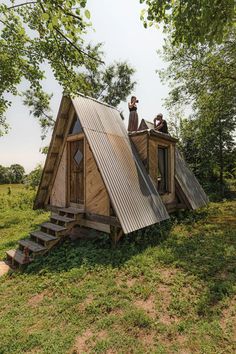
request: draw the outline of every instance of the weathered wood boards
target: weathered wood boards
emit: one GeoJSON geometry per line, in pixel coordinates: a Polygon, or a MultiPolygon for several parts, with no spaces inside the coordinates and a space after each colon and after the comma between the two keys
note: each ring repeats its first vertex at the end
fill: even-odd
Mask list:
{"type": "Polygon", "coordinates": [[[67,149],[65,148],[59,165],[54,184],[53,185],[51,193],[50,203],[52,206],[65,207],[66,205],[66,181],[67,171],[66,167],[67,157],[67,149]]]}
{"type": "Polygon", "coordinates": [[[85,157],[86,156],[85,170],[86,190],[86,212],[107,216],[109,216],[110,210],[110,203],[108,194],[95,160],[92,152],[86,139],[85,147],[86,151],[85,157]]]}
{"type": "MultiPolygon", "coordinates": [[[[136,135],[130,135],[130,138],[134,144],[144,165],[146,168],[156,188],[157,188],[158,184],[158,149],[159,147],[167,149],[168,173],[167,190],[165,194],[161,195],[162,201],[166,204],[173,203],[175,200],[175,182],[174,178],[175,164],[175,148],[176,140],[165,134],[152,132],[147,130],[141,132],[136,135]]],[[[143,125],[144,129],[146,127],[143,125]]]]}
{"type": "Polygon", "coordinates": [[[143,121],[143,130],[128,135],[121,119],[120,113],[115,109],[88,97],[79,96],[71,100],[63,98],[61,110],[56,124],[35,206],[40,207],[50,204],[51,207],[83,207],[84,212],[79,221],[81,225],[110,233],[117,239],[123,232],[128,233],[159,222],[169,217],[168,211],[184,206],[193,209],[206,204],[208,199],[194,176],[175,151],[175,147],[177,140],[166,134],[158,132],[152,129],[152,123],[146,128],[143,121]],[[71,129],[75,121],[80,123],[80,130],[71,129]]]}

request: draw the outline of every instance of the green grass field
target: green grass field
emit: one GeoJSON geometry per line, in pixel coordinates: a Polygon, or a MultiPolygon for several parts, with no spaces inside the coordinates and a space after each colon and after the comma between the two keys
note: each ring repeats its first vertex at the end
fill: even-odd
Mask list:
{"type": "MultiPolygon", "coordinates": [[[[209,208],[196,212],[183,213],[162,224],[128,236],[113,250],[107,237],[94,241],[67,242],[47,256],[30,265],[24,273],[12,273],[0,278],[0,354],[41,353],[105,353],[109,354],[122,353],[182,353],[223,354],[236,352],[236,224],[236,201],[231,201],[210,204],[209,208]]],[[[34,193],[16,185],[9,190],[8,186],[0,186],[0,257],[3,258],[5,251],[16,246],[19,239],[25,236],[39,224],[48,218],[48,214],[31,209],[34,193]]]]}

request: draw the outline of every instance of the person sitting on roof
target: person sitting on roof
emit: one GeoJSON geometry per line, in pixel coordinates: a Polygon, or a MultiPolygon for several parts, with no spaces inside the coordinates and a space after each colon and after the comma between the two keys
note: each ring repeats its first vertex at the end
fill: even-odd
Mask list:
{"type": "Polygon", "coordinates": [[[134,96],[131,97],[131,101],[128,105],[130,113],[129,117],[128,132],[137,131],[138,127],[138,122],[137,105],[138,101],[136,97],[134,96]]]}
{"type": "Polygon", "coordinates": [[[168,134],[168,129],[166,120],[163,119],[163,115],[164,114],[161,113],[157,114],[157,115],[154,120],[154,129],[158,131],[163,133],[168,134]]]}

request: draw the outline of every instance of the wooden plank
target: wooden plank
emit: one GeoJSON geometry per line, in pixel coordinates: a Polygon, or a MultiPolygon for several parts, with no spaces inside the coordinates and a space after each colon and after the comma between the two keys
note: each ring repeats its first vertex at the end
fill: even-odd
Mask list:
{"type": "Polygon", "coordinates": [[[84,182],[84,139],[80,140],[72,141],[68,143],[69,153],[69,160],[68,168],[69,172],[68,179],[68,191],[69,203],[84,204],[84,189],[85,191],[84,182]],[[79,166],[74,157],[79,150],[82,155],[82,158],[79,164],[79,166]]]}
{"type": "Polygon", "coordinates": [[[56,232],[66,231],[66,228],[62,226],[54,224],[49,222],[44,222],[46,223],[42,223],[41,226],[42,227],[47,229],[52,230],[56,232]]]}
{"type": "Polygon", "coordinates": [[[58,240],[58,237],[51,235],[48,234],[38,230],[38,231],[31,232],[30,236],[31,234],[33,237],[43,241],[44,242],[49,242],[58,240]]]}
{"type": "Polygon", "coordinates": [[[71,142],[69,141],[74,141],[83,139],[84,137],[84,133],[78,133],[80,134],[68,135],[67,140],[67,141],[71,142]]]}
{"type": "Polygon", "coordinates": [[[65,207],[66,205],[66,175],[67,163],[66,156],[67,152],[66,150],[66,146],[65,146],[61,160],[57,171],[56,176],[51,192],[50,200],[50,204],[57,207],[65,207]]]}
{"type": "Polygon", "coordinates": [[[70,218],[65,216],[61,216],[57,214],[53,215],[51,215],[51,220],[53,220],[66,223],[74,222],[75,220],[74,218],[70,218]]]}
{"type": "Polygon", "coordinates": [[[147,160],[148,141],[148,134],[140,134],[142,135],[132,136],[131,134],[130,138],[134,144],[142,161],[145,163],[147,160]]]}
{"type": "Polygon", "coordinates": [[[60,145],[58,147],[58,156],[53,167],[54,172],[53,174],[50,182],[49,185],[47,197],[45,201],[45,204],[48,204],[49,196],[50,198],[51,193],[56,177],[57,173],[60,163],[61,159],[63,155],[64,149],[66,145],[66,138],[69,132],[71,124],[72,121],[75,113],[75,111],[72,105],[71,106],[69,112],[68,121],[66,121],[67,125],[66,123],[64,134],[65,138],[64,138],[63,142],[59,141],[60,145]]]}
{"type": "Polygon", "coordinates": [[[35,253],[40,252],[46,251],[46,248],[43,246],[39,244],[28,239],[24,239],[26,240],[21,240],[19,241],[19,245],[23,246],[21,247],[26,247],[30,250],[35,253]]]}
{"type": "Polygon", "coordinates": [[[108,216],[100,215],[91,213],[87,213],[86,212],[85,217],[87,220],[99,222],[108,225],[113,225],[111,226],[121,227],[120,223],[117,217],[112,216],[108,216]]]}
{"type": "Polygon", "coordinates": [[[75,215],[84,213],[85,209],[84,207],[77,208],[69,207],[67,208],[62,208],[58,210],[61,212],[66,213],[73,214],[75,215]]]}
{"type": "Polygon", "coordinates": [[[101,231],[105,233],[110,233],[110,226],[105,224],[93,221],[91,221],[84,219],[82,219],[78,221],[78,223],[79,225],[94,229],[100,231],[101,231]]]}
{"type": "Polygon", "coordinates": [[[6,252],[8,259],[10,258],[11,259],[21,265],[27,264],[31,262],[32,260],[32,258],[27,258],[26,260],[24,253],[19,250],[10,250],[6,252]]]}
{"type": "Polygon", "coordinates": [[[86,173],[85,171],[86,179],[85,181],[86,185],[85,190],[86,200],[85,205],[86,203],[86,212],[100,215],[109,216],[110,214],[110,202],[108,194],[104,183],[91,150],[86,140],[85,147],[85,155],[86,159],[85,166],[86,173]]]}
{"type": "Polygon", "coordinates": [[[157,155],[157,143],[154,141],[150,139],[149,140],[149,156],[148,158],[149,174],[153,181],[157,189],[158,178],[157,173],[157,166],[158,162],[157,155]]]}

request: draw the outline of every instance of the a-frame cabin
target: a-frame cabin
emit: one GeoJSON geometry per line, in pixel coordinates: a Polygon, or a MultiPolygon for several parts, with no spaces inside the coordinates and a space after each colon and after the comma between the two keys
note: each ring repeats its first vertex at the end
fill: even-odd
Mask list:
{"type": "Polygon", "coordinates": [[[156,132],[153,128],[152,124],[142,120],[139,131],[128,134],[124,125],[122,116],[118,110],[112,107],[88,97],[80,95],[74,98],[63,97],[61,103],[44,168],[34,205],[34,208],[46,208],[52,211],[51,221],[41,225],[41,230],[35,232],[30,235],[30,239],[20,242],[20,250],[7,252],[8,258],[13,263],[25,264],[32,260],[35,255],[45,253],[58,241],[60,237],[68,235],[75,226],[94,229],[110,234],[112,239],[116,243],[121,235],[141,229],[169,218],[169,213],[179,209],[194,209],[207,205],[208,199],[197,180],[185,163],[176,147],[177,140],[166,134],[156,132]],[[39,249],[32,243],[36,243],[45,249],[39,249]]]}

